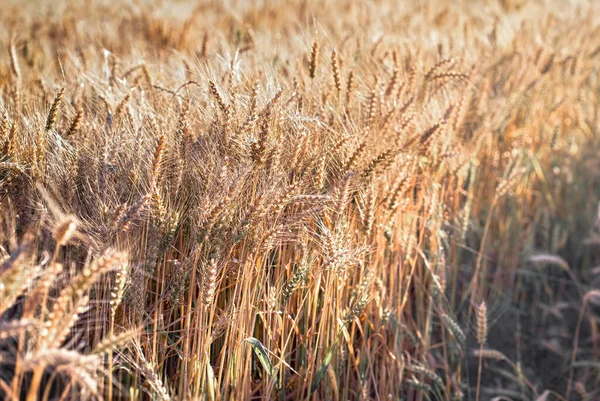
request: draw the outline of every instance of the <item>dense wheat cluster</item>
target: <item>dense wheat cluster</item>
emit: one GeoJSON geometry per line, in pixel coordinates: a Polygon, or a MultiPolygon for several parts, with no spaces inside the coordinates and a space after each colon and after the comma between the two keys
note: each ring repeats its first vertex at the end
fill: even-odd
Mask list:
{"type": "Polygon", "coordinates": [[[11,400],[424,400],[600,400],[600,211],[600,106],[600,8],[592,1],[366,1],[340,0],[186,1],[134,0],[118,2],[61,0],[0,4],[0,398],[11,400]]]}

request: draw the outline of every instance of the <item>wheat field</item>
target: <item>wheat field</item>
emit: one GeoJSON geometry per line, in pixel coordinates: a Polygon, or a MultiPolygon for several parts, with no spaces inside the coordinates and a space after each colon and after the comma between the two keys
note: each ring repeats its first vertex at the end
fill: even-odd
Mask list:
{"type": "Polygon", "coordinates": [[[591,0],[492,0],[470,1],[237,0],[9,1],[0,1],[0,398],[8,400],[413,400],[586,400],[600,400],[600,4],[591,0]]]}

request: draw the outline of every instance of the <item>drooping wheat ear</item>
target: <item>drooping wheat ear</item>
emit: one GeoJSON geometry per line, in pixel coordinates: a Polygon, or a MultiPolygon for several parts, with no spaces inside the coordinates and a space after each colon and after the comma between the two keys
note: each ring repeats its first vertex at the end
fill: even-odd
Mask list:
{"type": "Polygon", "coordinates": [[[229,308],[221,313],[214,323],[211,329],[211,336],[212,340],[216,339],[225,333],[233,320],[232,315],[232,307],[227,307],[229,308]]]}
{"type": "Polygon", "coordinates": [[[10,90],[11,97],[14,105],[18,108],[21,103],[21,85],[17,83],[16,85],[12,85],[11,89],[10,90]]]}
{"type": "Polygon", "coordinates": [[[390,213],[394,212],[401,203],[401,197],[408,188],[409,184],[409,180],[408,180],[406,175],[402,175],[404,176],[399,177],[393,185],[391,189],[390,193],[387,199],[387,207],[390,213]]]}
{"type": "Polygon", "coordinates": [[[523,175],[527,172],[527,168],[514,168],[506,179],[503,179],[498,185],[496,189],[494,198],[492,203],[495,203],[507,193],[511,192],[518,180],[523,178],[523,175]]]}
{"type": "Polygon", "coordinates": [[[146,358],[140,346],[136,344],[134,347],[139,365],[138,367],[143,376],[145,377],[154,393],[152,398],[156,398],[160,401],[170,401],[171,399],[169,392],[167,388],[163,383],[150,362],[146,358]]]}
{"type": "Polygon", "coordinates": [[[293,197],[298,187],[298,183],[291,183],[286,189],[280,192],[272,202],[265,204],[261,198],[257,198],[252,216],[252,220],[255,224],[261,221],[266,216],[271,214],[277,217],[293,197]]]}
{"type": "Polygon", "coordinates": [[[400,56],[397,48],[394,48],[391,55],[394,67],[397,68],[400,66],[400,56]]]}
{"type": "Polygon", "coordinates": [[[417,365],[409,365],[405,367],[407,370],[415,373],[420,374],[429,379],[434,383],[440,388],[444,388],[444,383],[442,379],[433,371],[423,366],[417,365]]]}
{"type": "Polygon", "coordinates": [[[347,173],[342,179],[337,189],[336,204],[336,208],[335,210],[338,216],[338,217],[342,216],[344,212],[349,199],[350,187],[352,175],[351,173],[347,173]]]}
{"type": "Polygon", "coordinates": [[[326,106],[329,100],[331,93],[328,87],[322,92],[321,97],[321,104],[320,108],[319,115],[322,120],[326,120],[327,119],[326,110],[326,106]]]}
{"type": "Polygon", "coordinates": [[[334,157],[336,157],[342,160],[344,159],[344,157],[345,153],[343,151],[350,138],[349,136],[344,136],[337,142],[334,145],[331,149],[330,154],[334,157]]]}
{"type": "Polygon", "coordinates": [[[53,237],[57,243],[57,246],[63,246],[67,244],[76,232],[77,224],[75,218],[71,216],[65,216],[61,222],[57,226],[53,233],[53,237]]]}
{"type": "Polygon", "coordinates": [[[200,57],[202,58],[206,58],[208,53],[209,42],[210,36],[209,37],[209,32],[206,30],[203,35],[200,53],[200,57]]]}
{"type": "Polygon", "coordinates": [[[415,96],[416,95],[417,81],[417,69],[416,65],[413,65],[410,70],[409,75],[407,87],[407,94],[411,96],[415,96]]]}
{"type": "Polygon", "coordinates": [[[256,46],[256,36],[254,31],[252,27],[248,24],[247,23],[245,27],[246,33],[247,44],[240,49],[240,53],[243,53],[250,50],[255,48],[256,46]]]}
{"type": "Polygon", "coordinates": [[[320,191],[322,190],[325,184],[327,160],[326,154],[324,153],[320,158],[317,167],[316,181],[317,185],[317,189],[320,191]]]}
{"type": "Polygon", "coordinates": [[[393,125],[391,124],[396,121],[396,119],[399,110],[395,107],[392,107],[392,109],[386,113],[382,120],[380,127],[382,134],[388,131],[389,127],[393,125]]]}
{"type": "Polygon", "coordinates": [[[228,176],[230,163],[230,157],[226,155],[225,155],[221,161],[220,170],[218,177],[218,182],[224,184],[226,181],[228,176]]]}
{"type": "Polygon", "coordinates": [[[33,247],[33,239],[27,239],[7,258],[0,263],[0,314],[4,313],[8,308],[12,307],[14,302],[29,288],[31,281],[37,277],[41,268],[37,265],[32,269],[25,269],[20,262],[26,258],[31,256],[31,251],[33,247]]]}
{"type": "Polygon", "coordinates": [[[323,242],[322,246],[323,252],[323,260],[333,259],[338,252],[339,244],[338,246],[338,241],[330,230],[326,228],[323,228],[323,242]]]}
{"type": "Polygon", "coordinates": [[[76,115],[73,120],[70,126],[68,133],[67,132],[67,137],[70,137],[78,132],[83,118],[83,109],[81,108],[80,107],[77,111],[76,115]]]}
{"type": "MultiPolygon", "coordinates": [[[[13,120],[10,124],[10,128],[6,127],[7,134],[3,135],[3,138],[5,138],[4,152],[8,157],[10,159],[14,157],[16,148],[15,142],[16,134],[16,126],[13,120]]],[[[5,123],[8,125],[8,121],[5,123]]]]}
{"type": "Polygon", "coordinates": [[[561,257],[557,255],[543,254],[536,254],[538,255],[533,255],[529,257],[528,261],[534,264],[547,265],[555,265],[561,268],[566,271],[570,271],[569,265],[567,261],[561,257]]]}
{"type": "Polygon", "coordinates": [[[250,99],[250,105],[248,115],[248,120],[254,120],[256,115],[258,104],[258,98],[260,87],[260,82],[257,78],[254,83],[251,94],[250,99]]]}
{"type": "Polygon", "coordinates": [[[115,119],[119,117],[119,116],[123,111],[127,105],[131,97],[131,92],[130,92],[126,94],[122,100],[118,105],[115,111],[115,119]]]}
{"type": "Polygon", "coordinates": [[[336,374],[338,378],[338,380],[343,380],[343,376],[345,371],[347,367],[348,349],[348,345],[346,341],[342,340],[338,357],[336,369],[336,374]]]}
{"type": "Polygon", "coordinates": [[[475,349],[473,352],[474,356],[479,357],[486,358],[484,359],[503,360],[508,360],[508,358],[504,354],[499,351],[491,349],[475,349]]]}
{"type": "Polygon", "coordinates": [[[132,312],[134,317],[141,313],[145,307],[145,299],[147,295],[145,291],[146,285],[145,281],[144,272],[141,265],[131,266],[131,285],[127,289],[126,295],[126,299],[131,307],[132,312]]]}
{"type": "Polygon", "coordinates": [[[54,366],[58,366],[62,365],[67,366],[78,366],[90,370],[99,366],[100,361],[96,355],[83,355],[77,351],[55,348],[51,348],[46,350],[42,350],[35,352],[28,353],[22,360],[22,368],[25,370],[31,370],[36,367],[53,365],[54,366]]]}
{"type": "Polygon", "coordinates": [[[281,302],[283,306],[285,306],[294,292],[305,279],[308,275],[309,271],[309,263],[308,258],[303,258],[298,267],[290,278],[283,287],[282,292],[282,298],[281,302]]]}
{"type": "Polygon", "coordinates": [[[137,330],[130,330],[117,335],[109,336],[96,345],[90,354],[97,355],[102,355],[108,353],[113,350],[117,348],[121,347],[140,334],[137,330]]]}
{"type": "Polygon", "coordinates": [[[411,330],[406,324],[402,322],[398,322],[399,329],[402,336],[406,336],[412,345],[417,346],[421,343],[418,337],[411,330]]]}
{"type": "Polygon", "coordinates": [[[359,144],[359,145],[350,156],[346,162],[344,167],[344,171],[348,171],[352,169],[358,161],[360,157],[364,152],[366,149],[367,144],[365,140],[359,144]]]}
{"type": "Polygon", "coordinates": [[[42,305],[45,314],[47,306],[45,301],[53,284],[62,272],[64,267],[61,263],[53,262],[48,265],[33,286],[29,287],[24,308],[24,316],[29,316],[42,305]]]}
{"type": "Polygon", "coordinates": [[[460,96],[456,102],[456,106],[453,111],[452,116],[449,121],[450,123],[452,132],[457,133],[459,128],[461,128],[463,122],[469,107],[472,95],[474,83],[473,77],[475,69],[474,65],[471,70],[467,75],[467,80],[465,87],[461,92],[460,96]]]}
{"type": "Polygon", "coordinates": [[[356,86],[355,80],[355,76],[354,71],[350,71],[348,75],[347,83],[346,88],[346,103],[349,104],[351,100],[354,90],[356,86]]]}
{"type": "Polygon", "coordinates": [[[376,198],[375,190],[373,185],[370,185],[367,191],[362,230],[363,228],[363,233],[367,239],[371,237],[372,232],[375,218],[376,198]]]}
{"type": "Polygon", "coordinates": [[[115,225],[115,233],[128,231],[132,220],[136,218],[140,212],[151,198],[151,194],[144,194],[137,202],[132,205],[119,216],[117,216],[117,221],[115,225]]]}
{"type": "Polygon", "coordinates": [[[261,232],[262,239],[260,241],[261,243],[260,248],[260,252],[265,254],[275,247],[277,240],[282,234],[285,230],[286,226],[282,224],[277,225],[273,226],[265,231],[261,232]]]}
{"type": "Polygon", "coordinates": [[[115,282],[111,292],[110,306],[111,320],[114,321],[117,309],[121,303],[123,296],[128,273],[128,263],[123,263],[117,271],[115,277],[115,282]]]}
{"type": "Polygon", "coordinates": [[[151,75],[149,70],[147,64],[143,63],[141,67],[142,68],[142,72],[147,85],[151,88],[153,85],[153,83],[151,75]]]}
{"type": "Polygon", "coordinates": [[[9,52],[10,64],[11,70],[18,82],[19,80],[20,83],[22,77],[17,56],[16,47],[15,49],[14,37],[10,42],[9,48],[9,52]]]}
{"type": "MultiPolygon", "coordinates": [[[[177,134],[179,138],[183,140],[189,133],[190,126],[189,121],[190,103],[189,99],[183,100],[181,105],[177,123],[177,134]]],[[[184,145],[182,142],[182,152],[184,145]]]]}
{"type": "Polygon", "coordinates": [[[363,291],[359,296],[354,302],[345,316],[344,315],[343,321],[345,325],[348,325],[358,316],[371,300],[368,291],[363,291]]]}
{"type": "Polygon", "coordinates": [[[268,139],[270,131],[270,117],[271,113],[270,110],[267,110],[262,122],[260,131],[258,139],[252,146],[252,158],[257,167],[261,167],[265,162],[265,157],[268,139]]]}
{"type": "Polygon", "coordinates": [[[57,318],[55,317],[48,323],[50,336],[46,337],[43,337],[42,340],[46,340],[48,343],[42,343],[41,348],[46,347],[53,343],[56,344],[62,344],[66,340],[74,325],[78,322],[80,317],[89,307],[89,295],[80,295],[75,299],[74,304],[70,309],[60,311],[57,318]]]}
{"type": "Polygon", "coordinates": [[[452,79],[456,79],[460,81],[464,81],[468,78],[468,74],[455,71],[447,71],[445,72],[444,72],[432,75],[430,78],[431,81],[439,80],[443,82],[441,83],[445,83],[449,80],[452,79]]]}
{"type": "Polygon", "coordinates": [[[457,341],[462,345],[466,342],[466,337],[463,331],[453,318],[444,312],[440,317],[444,322],[457,341]]]}
{"type": "Polygon", "coordinates": [[[102,274],[119,267],[126,262],[127,255],[122,252],[118,252],[108,251],[104,256],[85,267],[81,273],[71,281],[71,284],[62,290],[57,300],[53,305],[51,311],[48,316],[47,329],[40,337],[40,343],[42,347],[55,343],[60,344],[66,339],[72,327],[78,320],[81,313],[87,309],[89,297],[86,293],[102,274]]]}
{"type": "Polygon", "coordinates": [[[368,98],[367,122],[366,123],[367,127],[371,128],[375,120],[376,114],[378,113],[380,100],[379,91],[378,87],[380,81],[380,77],[378,76],[375,83],[372,88],[368,98]]]}
{"type": "Polygon", "coordinates": [[[335,49],[333,49],[331,55],[331,64],[332,70],[335,86],[339,96],[342,90],[342,84],[339,65],[338,61],[338,57],[335,49]]]}
{"type": "Polygon", "coordinates": [[[442,294],[445,292],[447,283],[446,274],[446,260],[445,253],[443,249],[441,249],[441,253],[439,262],[437,274],[440,290],[442,294]]]}
{"type": "Polygon", "coordinates": [[[318,42],[315,40],[312,45],[310,57],[309,62],[309,75],[311,79],[315,78],[319,60],[319,54],[320,50],[318,42]]]}
{"type": "Polygon", "coordinates": [[[282,141],[282,136],[280,130],[276,130],[272,148],[269,159],[269,168],[273,173],[277,173],[281,164],[281,158],[283,150],[282,141]]]}
{"type": "Polygon", "coordinates": [[[208,265],[207,263],[204,268],[204,272],[202,280],[202,301],[205,305],[209,305],[213,302],[216,290],[217,278],[217,264],[213,258],[208,265]]]}
{"type": "Polygon", "coordinates": [[[428,80],[434,75],[444,68],[448,68],[449,69],[454,65],[455,61],[451,58],[447,58],[441,60],[429,69],[429,70],[425,75],[425,80],[428,80]]]}
{"type": "MultiPolygon", "coordinates": [[[[301,160],[303,160],[307,152],[308,146],[311,141],[311,137],[307,131],[302,130],[299,134],[295,142],[293,151],[288,165],[296,167],[301,160]]],[[[315,167],[312,162],[310,167],[315,167]]]]}
{"type": "Polygon", "coordinates": [[[113,114],[111,105],[107,98],[102,94],[98,94],[98,98],[105,107],[106,111],[106,122],[108,123],[112,122],[112,118],[113,114]]]}
{"type": "Polygon", "coordinates": [[[396,155],[397,151],[395,148],[391,147],[389,149],[381,153],[371,160],[366,168],[363,172],[363,177],[368,179],[378,167],[382,167],[384,170],[392,164],[394,160],[394,156],[396,155]]]}
{"type": "Polygon", "coordinates": [[[8,113],[6,109],[2,110],[2,115],[0,119],[0,140],[7,140],[8,132],[9,134],[10,119],[8,113]]]}
{"type": "Polygon", "coordinates": [[[176,269],[172,276],[171,282],[167,291],[166,297],[168,300],[169,304],[178,306],[181,305],[181,300],[184,292],[185,286],[190,274],[191,268],[190,258],[185,258],[183,261],[173,260],[173,264],[176,269]]]}
{"type": "Polygon", "coordinates": [[[217,220],[225,210],[231,199],[230,194],[225,194],[222,200],[218,202],[215,206],[212,207],[206,215],[204,226],[207,230],[213,226],[217,221],[217,220]]]}
{"type": "Polygon", "coordinates": [[[157,218],[160,223],[164,223],[167,212],[163,199],[161,192],[155,184],[153,189],[151,197],[151,203],[152,209],[155,213],[154,214],[157,218]]]}
{"type": "Polygon", "coordinates": [[[471,162],[469,170],[469,182],[467,190],[467,200],[463,209],[462,213],[461,236],[461,240],[464,244],[469,226],[470,216],[474,200],[473,193],[474,195],[474,191],[476,172],[475,163],[471,162]]]}
{"type": "Polygon", "coordinates": [[[393,99],[397,93],[399,85],[400,80],[399,79],[400,72],[398,67],[395,67],[385,92],[384,95],[387,99],[391,97],[393,99]]]}
{"type": "Polygon", "coordinates": [[[35,146],[35,159],[36,163],[35,168],[35,176],[39,177],[44,167],[44,163],[46,155],[47,147],[47,138],[46,131],[39,130],[37,134],[35,146]]]}
{"type": "Polygon", "coordinates": [[[554,63],[556,55],[556,53],[552,53],[544,64],[541,68],[540,70],[540,74],[544,75],[550,71],[554,63]]]}
{"type": "MultiPolygon", "coordinates": [[[[96,356],[84,355],[79,352],[64,349],[54,348],[55,349],[41,350],[34,352],[29,352],[22,360],[22,367],[24,371],[33,370],[31,382],[26,398],[28,400],[38,399],[37,395],[41,395],[40,391],[42,384],[43,374],[47,366],[52,366],[55,373],[61,373],[61,377],[68,377],[69,385],[74,384],[78,389],[78,394],[86,398],[99,398],[99,394],[100,390],[97,378],[100,371],[101,359],[96,356]]],[[[44,393],[44,399],[48,397],[47,389],[44,393]]]]}
{"type": "Polygon", "coordinates": [[[427,151],[435,138],[437,133],[441,130],[441,123],[436,123],[425,131],[419,138],[419,142],[421,146],[421,153],[425,155],[427,151]]]}
{"type": "MultiPolygon", "coordinates": [[[[408,131],[414,129],[414,124],[413,124],[416,116],[415,113],[410,113],[405,117],[404,117],[400,123],[395,129],[395,133],[398,135],[406,131],[408,131]]],[[[410,106],[409,102],[413,101],[414,97],[411,97],[407,103],[406,102],[407,106],[410,106]]],[[[413,139],[408,141],[410,142],[411,143],[415,140],[413,139]]]]}
{"type": "Polygon", "coordinates": [[[164,133],[159,138],[156,145],[153,157],[152,168],[152,183],[154,188],[157,183],[159,172],[160,174],[161,162],[162,158],[164,149],[165,139],[164,133]]]}
{"type": "Polygon", "coordinates": [[[55,97],[50,109],[49,113],[47,117],[46,125],[45,128],[47,132],[53,129],[55,125],[60,107],[61,106],[65,89],[63,86],[58,92],[55,97]]]}
{"type": "Polygon", "coordinates": [[[266,105],[261,113],[261,115],[265,115],[264,116],[272,114],[273,109],[280,99],[283,93],[283,89],[280,88],[266,105]]]}
{"type": "Polygon", "coordinates": [[[486,303],[482,302],[479,306],[477,310],[477,341],[480,346],[482,346],[485,344],[488,332],[487,309],[486,303]]]}
{"type": "Polygon", "coordinates": [[[54,304],[51,312],[49,316],[53,326],[57,326],[56,323],[62,321],[64,314],[70,310],[69,305],[71,305],[73,299],[80,299],[83,295],[101,275],[120,266],[126,262],[127,254],[120,252],[108,251],[104,256],[85,267],[79,275],[73,279],[69,286],[62,290],[58,299],[54,304]]]}
{"type": "Polygon", "coordinates": [[[222,112],[227,115],[229,110],[228,106],[219,92],[214,81],[210,80],[212,81],[209,81],[209,90],[211,94],[214,98],[222,112]]]}

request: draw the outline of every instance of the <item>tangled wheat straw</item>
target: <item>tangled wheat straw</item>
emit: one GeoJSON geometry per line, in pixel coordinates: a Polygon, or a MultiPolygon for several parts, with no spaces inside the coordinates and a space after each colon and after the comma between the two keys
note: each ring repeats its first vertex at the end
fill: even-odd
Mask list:
{"type": "Polygon", "coordinates": [[[138,0],[116,3],[59,0],[0,5],[0,390],[3,399],[325,400],[392,399],[541,399],[551,394],[590,400],[598,398],[597,272],[598,252],[594,219],[600,190],[598,161],[600,41],[596,2],[487,0],[482,2],[304,1],[227,2],[138,0]],[[569,366],[567,376],[553,366],[569,366]],[[561,269],[535,267],[557,264],[561,269]]]}

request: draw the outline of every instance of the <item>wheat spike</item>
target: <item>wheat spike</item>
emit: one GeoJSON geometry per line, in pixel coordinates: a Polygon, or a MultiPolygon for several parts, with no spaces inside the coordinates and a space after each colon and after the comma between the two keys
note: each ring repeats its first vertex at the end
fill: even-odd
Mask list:
{"type": "Polygon", "coordinates": [[[311,50],[309,61],[309,75],[311,79],[315,78],[319,60],[319,54],[320,50],[318,42],[315,40],[313,43],[311,50]]]}
{"type": "Polygon", "coordinates": [[[62,102],[65,89],[63,86],[57,93],[54,99],[47,117],[45,129],[47,132],[53,129],[56,123],[57,118],[62,102]]]}
{"type": "Polygon", "coordinates": [[[332,70],[335,86],[339,96],[342,90],[342,85],[339,65],[338,60],[337,52],[333,49],[331,55],[331,64],[332,70]]]}
{"type": "Polygon", "coordinates": [[[482,346],[485,344],[488,332],[487,309],[486,303],[482,302],[477,309],[477,341],[480,346],[482,346]]]}

